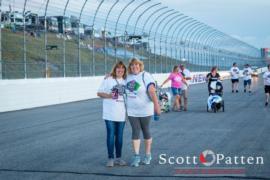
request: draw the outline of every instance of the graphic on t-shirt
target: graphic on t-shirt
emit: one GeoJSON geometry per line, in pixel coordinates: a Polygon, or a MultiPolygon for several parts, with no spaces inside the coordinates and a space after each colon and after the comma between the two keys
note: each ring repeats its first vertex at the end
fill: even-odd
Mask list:
{"type": "Polygon", "coordinates": [[[121,84],[113,86],[113,88],[111,90],[112,94],[112,98],[114,99],[118,99],[119,96],[123,96],[125,87],[124,85],[119,85],[121,84]]]}
{"type": "Polygon", "coordinates": [[[248,75],[248,70],[244,70],[244,75],[248,75]]]}
{"type": "Polygon", "coordinates": [[[177,82],[181,82],[182,80],[183,79],[179,76],[175,76],[173,80],[177,82]]]}
{"type": "Polygon", "coordinates": [[[270,74],[268,74],[267,78],[269,78],[270,80],[270,74]]]}
{"type": "Polygon", "coordinates": [[[140,84],[134,80],[133,80],[129,82],[128,82],[126,86],[127,89],[131,92],[138,91],[139,87],[140,89],[140,84]]]}
{"type": "Polygon", "coordinates": [[[232,70],[234,71],[232,72],[236,72],[234,73],[238,74],[238,70],[236,68],[232,70]]]}

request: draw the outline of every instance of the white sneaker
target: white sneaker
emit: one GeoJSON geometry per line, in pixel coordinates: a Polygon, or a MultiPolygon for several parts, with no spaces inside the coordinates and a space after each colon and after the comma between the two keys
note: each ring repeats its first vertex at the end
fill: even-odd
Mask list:
{"type": "Polygon", "coordinates": [[[111,158],[107,161],[106,166],[109,167],[113,167],[114,165],[114,159],[111,158]]]}
{"type": "Polygon", "coordinates": [[[134,155],[134,156],[132,160],[131,165],[133,167],[138,167],[140,162],[141,162],[140,156],[138,155],[134,155]]]}

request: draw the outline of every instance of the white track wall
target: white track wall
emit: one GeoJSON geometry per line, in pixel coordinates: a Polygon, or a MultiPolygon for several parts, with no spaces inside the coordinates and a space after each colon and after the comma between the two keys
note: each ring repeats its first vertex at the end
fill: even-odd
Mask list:
{"type": "MultiPolygon", "coordinates": [[[[0,80],[0,112],[12,111],[17,110],[26,109],[45,106],[65,103],[90,99],[97,98],[96,94],[98,88],[104,77],[102,76],[95,77],[69,78],[59,78],[37,79],[10,80],[0,80]]],[[[193,78],[193,82],[190,84],[203,83],[205,79],[206,72],[202,72],[198,73],[192,73],[193,78]]],[[[168,77],[168,74],[154,74],[153,76],[156,81],[160,84],[168,77]]],[[[221,75],[228,77],[230,73],[226,72],[221,72],[221,75]]],[[[169,86],[170,82],[166,85],[169,86]]]]}

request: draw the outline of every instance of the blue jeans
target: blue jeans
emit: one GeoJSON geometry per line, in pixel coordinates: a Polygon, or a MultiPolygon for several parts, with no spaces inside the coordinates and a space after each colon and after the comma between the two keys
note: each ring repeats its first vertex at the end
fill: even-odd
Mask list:
{"type": "Polygon", "coordinates": [[[123,132],[125,124],[125,122],[118,122],[107,120],[105,120],[106,127],[107,131],[107,142],[108,158],[114,158],[114,146],[116,150],[116,158],[120,158],[122,153],[123,136],[123,132]]]}

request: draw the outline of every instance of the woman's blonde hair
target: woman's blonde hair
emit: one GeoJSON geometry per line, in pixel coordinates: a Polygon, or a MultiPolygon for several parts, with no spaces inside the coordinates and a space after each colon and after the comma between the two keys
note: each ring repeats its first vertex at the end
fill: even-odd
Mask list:
{"type": "Polygon", "coordinates": [[[131,59],[130,59],[128,67],[128,73],[131,74],[132,74],[131,67],[132,64],[139,64],[140,68],[140,72],[144,71],[144,63],[140,60],[137,58],[133,58],[131,59]]]}
{"type": "Polygon", "coordinates": [[[115,80],[117,76],[116,75],[116,69],[122,67],[124,68],[124,72],[123,79],[126,79],[127,73],[127,69],[125,65],[122,61],[118,61],[113,67],[111,73],[110,74],[115,80]]]}

